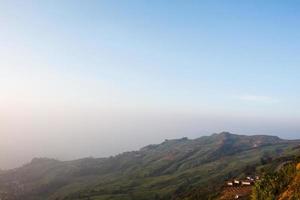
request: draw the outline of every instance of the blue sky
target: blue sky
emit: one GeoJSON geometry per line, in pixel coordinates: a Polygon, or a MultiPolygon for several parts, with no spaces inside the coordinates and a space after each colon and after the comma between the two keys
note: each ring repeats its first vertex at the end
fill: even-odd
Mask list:
{"type": "MultiPolygon", "coordinates": [[[[157,1],[122,1],[0,1],[0,82],[2,119],[9,121],[2,129],[2,135],[12,142],[4,146],[1,152],[17,154],[11,150],[16,137],[20,138],[19,143],[26,144],[33,148],[24,155],[20,155],[23,159],[38,155],[58,157],[64,159],[92,155],[97,156],[108,155],[129,149],[135,149],[147,143],[157,143],[165,138],[185,136],[193,137],[224,130],[248,134],[274,134],[288,138],[295,138],[299,135],[300,105],[300,58],[298,54],[300,50],[300,3],[296,1],[157,1]],[[75,129],[80,151],[84,154],[63,154],[59,151],[47,153],[43,146],[63,150],[64,143],[58,144],[54,142],[60,135],[62,141],[67,140],[75,129]],[[90,139],[94,137],[98,139],[104,138],[110,145],[101,149],[90,139]],[[123,144],[114,144],[115,138],[125,138],[123,144]],[[88,146],[94,146],[93,150],[83,151],[88,146]],[[58,123],[60,128],[52,129],[58,123]],[[138,137],[140,142],[133,141],[138,137]]],[[[20,151],[27,149],[21,145],[20,151]]]]}

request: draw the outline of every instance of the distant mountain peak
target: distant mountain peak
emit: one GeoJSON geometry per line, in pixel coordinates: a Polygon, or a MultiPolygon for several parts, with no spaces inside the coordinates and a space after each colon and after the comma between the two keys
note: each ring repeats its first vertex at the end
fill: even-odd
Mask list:
{"type": "Polygon", "coordinates": [[[225,136],[231,135],[235,135],[229,132],[223,131],[224,132],[220,132],[219,135],[227,135],[225,136]]]}
{"type": "Polygon", "coordinates": [[[224,137],[235,136],[236,136],[238,135],[225,131],[222,132],[218,133],[215,133],[210,136],[224,137]]]}

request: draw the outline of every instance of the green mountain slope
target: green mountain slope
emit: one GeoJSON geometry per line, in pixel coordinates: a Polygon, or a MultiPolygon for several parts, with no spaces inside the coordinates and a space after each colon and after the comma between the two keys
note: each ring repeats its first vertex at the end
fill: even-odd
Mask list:
{"type": "Polygon", "coordinates": [[[43,200],[47,199],[52,200],[81,200],[85,199],[102,200],[117,200],[190,199],[207,199],[216,197],[219,190],[225,179],[232,177],[253,169],[252,167],[276,157],[284,155],[293,155],[297,150],[300,141],[288,141],[272,136],[250,136],[236,135],[224,132],[219,134],[215,134],[192,140],[186,138],[171,140],[167,140],[160,144],[147,146],[137,151],[123,153],[113,157],[96,159],[88,158],[72,161],[59,161],[48,159],[35,159],[30,163],[20,168],[6,172],[0,175],[0,186],[2,199],[13,200],[43,200]]]}

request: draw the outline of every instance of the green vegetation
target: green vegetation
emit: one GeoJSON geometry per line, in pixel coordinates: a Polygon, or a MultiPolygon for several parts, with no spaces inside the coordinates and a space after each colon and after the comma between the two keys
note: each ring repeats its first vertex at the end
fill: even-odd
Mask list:
{"type": "Polygon", "coordinates": [[[23,199],[30,200],[171,200],[213,199],[217,197],[226,179],[253,173],[262,165],[272,167],[271,165],[277,157],[293,155],[298,149],[299,141],[286,141],[274,136],[245,136],[226,133],[221,133],[192,140],[185,138],[173,140],[169,140],[157,145],[149,145],[137,151],[124,153],[113,157],[96,159],[90,158],[64,162],[50,159],[35,159],[30,163],[18,169],[5,172],[0,175],[0,190],[7,192],[10,196],[2,199],[13,200],[23,199]]]}
{"type": "Polygon", "coordinates": [[[300,199],[300,179],[296,177],[299,176],[299,169],[297,170],[296,166],[300,159],[296,158],[297,159],[293,159],[293,162],[285,162],[281,165],[278,166],[281,168],[276,171],[267,171],[262,177],[260,181],[255,184],[251,198],[253,200],[264,200],[285,199],[296,200],[300,199]],[[297,184],[298,190],[293,190],[292,192],[288,192],[292,184],[297,184]]]}

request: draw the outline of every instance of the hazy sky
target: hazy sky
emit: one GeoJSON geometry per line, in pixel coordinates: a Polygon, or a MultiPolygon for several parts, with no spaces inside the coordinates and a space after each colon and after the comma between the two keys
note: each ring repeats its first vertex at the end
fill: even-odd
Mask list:
{"type": "Polygon", "coordinates": [[[271,134],[286,138],[300,138],[300,1],[190,1],[133,0],[81,1],[37,1],[0,1],[0,169],[18,166],[34,157],[46,156],[61,159],[72,159],[87,156],[109,156],[123,151],[137,149],[149,143],[158,143],[167,138],[176,138],[186,136],[193,138],[203,135],[224,130],[236,133],[253,134],[271,134]]]}

